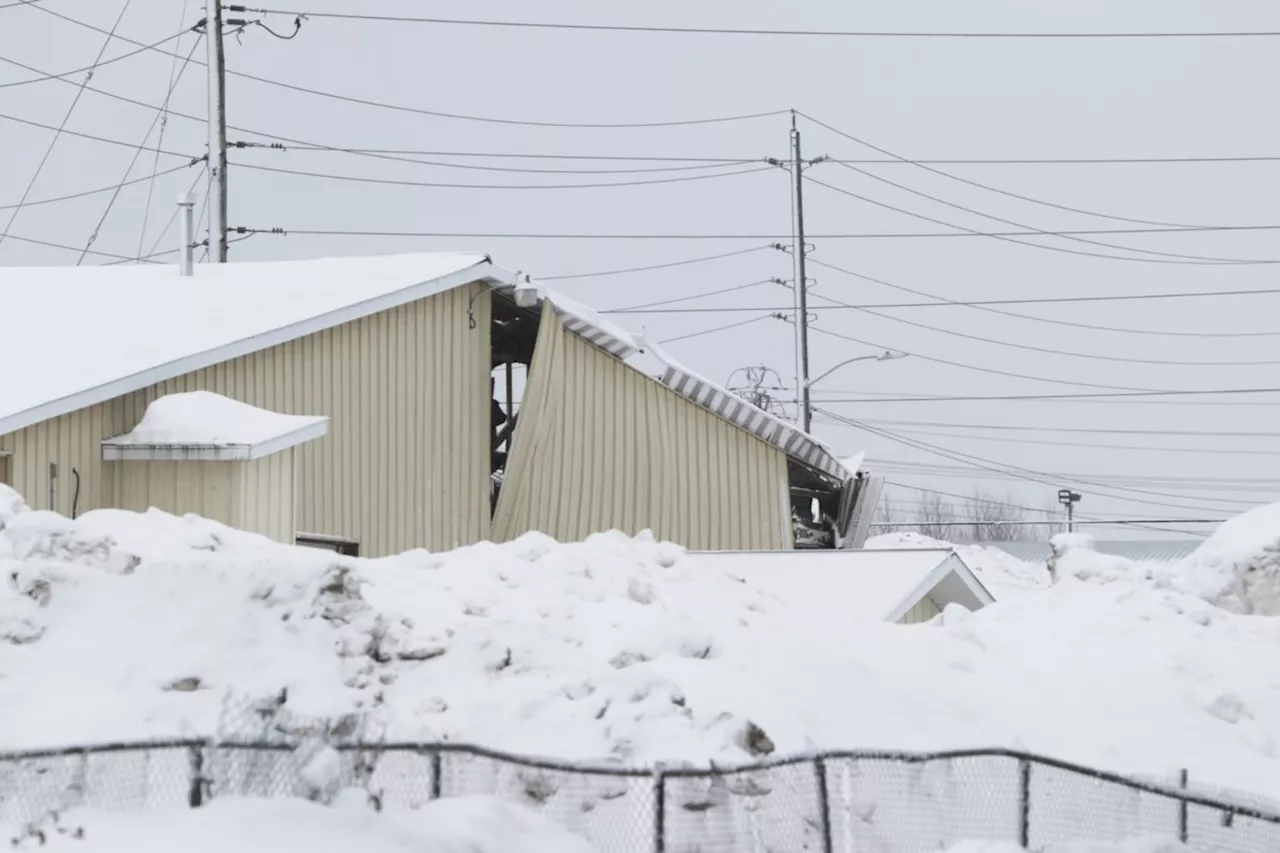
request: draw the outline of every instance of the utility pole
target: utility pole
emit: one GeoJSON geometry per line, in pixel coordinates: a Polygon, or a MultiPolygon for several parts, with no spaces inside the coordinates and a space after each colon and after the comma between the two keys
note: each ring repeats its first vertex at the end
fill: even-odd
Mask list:
{"type": "Polygon", "coordinates": [[[803,199],[803,162],[801,148],[801,137],[793,110],[791,135],[792,149],[792,170],[794,181],[795,234],[794,248],[796,321],[798,358],[797,397],[800,404],[800,427],[806,433],[811,431],[812,410],[810,397],[806,259],[803,199]]]}
{"type": "Polygon", "coordinates": [[[225,263],[227,259],[227,157],[225,79],[225,56],[223,38],[224,21],[221,0],[206,0],[206,36],[208,51],[208,84],[209,88],[208,121],[209,138],[208,149],[208,164],[210,177],[208,202],[209,218],[209,240],[210,260],[215,263],[225,263]]]}

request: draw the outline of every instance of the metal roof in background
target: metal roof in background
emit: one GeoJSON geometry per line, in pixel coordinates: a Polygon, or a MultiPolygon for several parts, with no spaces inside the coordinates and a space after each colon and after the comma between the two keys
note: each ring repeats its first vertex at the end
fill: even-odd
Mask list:
{"type": "Polygon", "coordinates": [[[842,483],[853,475],[832,454],[815,439],[791,424],[754,406],[733,393],[672,363],[659,380],[673,391],[739,426],[780,449],[790,457],[842,483]]]}
{"type": "MultiPolygon", "coordinates": [[[[1093,550],[1105,555],[1121,557],[1137,561],[1152,561],[1165,562],[1179,560],[1191,554],[1201,542],[1197,540],[1122,540],[1118,541],[1094,541],[1093,550]]],[[[1048,542],[985,542],[978,545],[997,548],[1025,562],[1036,564],[1046,564],[1052,552],[1048,542]]]]}

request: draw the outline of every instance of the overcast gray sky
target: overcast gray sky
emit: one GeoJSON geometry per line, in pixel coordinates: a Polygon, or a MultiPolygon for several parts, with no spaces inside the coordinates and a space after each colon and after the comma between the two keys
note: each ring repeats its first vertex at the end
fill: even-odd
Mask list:
{"type": "MultiPolygon", "coordinates": [[[[797,38],[585,32],[312,19],[288,42],[254,28],[227,42],[230,69],[307,88],[444,113],[567,124],[668,122],[794,109],[876,145],[912,159],[1280,156],[1272,88],[1280,68],[1280,39],[966,40],[797,38]]],[[[814,264],[812,373],[875,349],[829,333],[913,353],[909,359],[852,364],[823,381],[816,392],[821,408],[954,452],[1053,475],[1055,486],[992,479],[953,460],[821,417],[814,430],[843,454],[865,449],[894,482],[966,494],[976,485],[1035,507],[1052,503],[1059,481],[1084,493],[1080,514],[1217,518],[1271,499],[1280,476],[1274,451],[1280,395],[1091,401],[835,402],[901,395],[997,396],[1107,393],[1108,388],[1177,390],[1276,387],[1277,366],[1147,365],[1108,358],[1201,363],[1280,361],[1279,336],[1160,336],[1041,323],[962,307],[895,309],[880,317],[852,310],[822,310],[822,296],[860,305],[917,301],[917,297],[814,264]],[[1270,437],[1149,435],[1150,430],[1272,433],[1270,437]],[[1099,356],[1082,358],[1023,349],[1010,344],[1099,356]],[[1038,432],[1043,427],[1137,432],[1038,432]],[[976,431],[949,424],[1035,428],[976,431]]],[[[785,236],[791,232],[789,175],[779,170],[682,183],[548,190],[458,189],[349,182],[232,168],[230,224],[291,230],[785,236]]],[[[1274,266],[1150,263],[1081,256],[988,238],[850,239],[822,235],[952,231],[808,182],[805,213],[815,260],[955,301],[1274,287],[1274,266]]],[[[623,4],[494,0],[482,4],[284,0],[273,8],[517,20],[825,30],[1147,31],[1280,29],[1280,13],[1252,3],[1143,2],[861,4],[726,2],[623,4]]],[[[233,76],[227,89],[230,125],[329,146],[426,151],[747,159],[788,157],[789,117],[647,129],[546,128],[435,118],[319,97],[233,76]]],[[[1013,193],[1118,217],[1193,225],[1277,224],[1280,162],[1227,164],[953,165],[936,167],[1013,193]]],[[[261,236],[233,246],[233,261],[459,249],[489,251],[502,265],[547,277],[649,265],[762,246],[766,239],[547,240],[261,236]]],[[[1150,331],[1241,333],[1273,332],[1279,295],[1007,307],[1001,309],[1073,323],[1150,331]]],[[[792,274],[788,255],[766,249],[718,261],[638,274],[563,280],[566,293],[601,310],[655,302],[792,274]]],[[[447,168],[312,151],[243,150],[231,153],[235,163],[400,181],[510,185],[610,182],[703,175],[708,171],[567,175],[447,168]]],[[[33,8],[0,8],[0,56],[53,74],[92,64],[106,37],[33,8]]],[[[763,318],[736,329],[676,341],[668,348],[698,371],[723,381],[738,366],[765,364],[794,381],[792,326],[763,318]]],[[[1147,227],[1047,208],[968,186],[910,165],[858,167],[946,201],[1042,230],[1147,227]]],[[[111,256],[148,253],[172,215],[174,195],[197,179],[198,165],[154,181],[122,189],[92,247],[111,256]]],[[[29,196],[38,200],[116,184],[135,155],[128,148],[62,135],[29,196]]],[[[1277,231],[1098,235],[1087,239],[1182,255],[1280,259],[1277,231]]],[[[82,248],[106,210],[111,193],[19,210],[10,235],[82,248]]],[[[941,205],[829,162],[806,172],[811,178],[913,213],[983,231],[1019,229],[941,205]]],[[[78,89],[60,81],[2,87],[35,75],[0,61],[0,115],[57,126],[78,89]]],[[[0,206],[17,203],[49,144],[52,132],[0,117],[0,206]]],[[[86,91],[66,124],[69,130],[140,144],[156,112],[86,91]]],[[[164,101],[174,63],[164,55],[145,53],[98,69],[90,86],[151,104],[164,101]]],[[[201,19],[203,2],[132,0],[117,33],[149,44],[201,19]]],[[[766,311],[699,311],[616,316],[660,341],[766,315],[766,311]]],[[[75,264],[78,253],[7,239],[0,243],[0,285],[22,286],[3,266],[75,264]]],[[[705,309],[789,307],[790,291],[768,284],[669,307],[705,309]]],[[[454,156],[429,158],[455,164],[571,170],[655,168],[663,163],[517,160],[454,156]]],[[[878,158],[847,138],[801,120],[806,157],[878,158]]],[[[125,0],[42,0],[46,8],[109,30],[125,0]]],[[[198,117],[206,111],[205,68],[191,64],[174,90],[172,108],[198,117]]],[[[206,138],[203,124],[170,116],[162,147],[201,156],[206,138]]],[[[1029,241],[1069,250],[1134,255],[1061,238],[1029,241]]],[[[151,175],[155,154],[143,153],[128,176],[151,175]]],[[[272,28],[287,34],[291,19],[272,15],[272,28]]],[[[186,55],[194,36],[164,46],[186,55]]],[[[107,59],[136,48],[113,41],[107,59]]],[[[161,156],[160,169],[183,165],[180,157],[161,156]]],[[[264,138],[231,130],[232,141],[264,138]]]]}

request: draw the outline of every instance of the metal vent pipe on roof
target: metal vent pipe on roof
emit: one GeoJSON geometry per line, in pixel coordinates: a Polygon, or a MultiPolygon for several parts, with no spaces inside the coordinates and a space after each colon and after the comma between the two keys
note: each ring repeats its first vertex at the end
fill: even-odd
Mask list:
{"type": "Polygon", "coordinates": [[[180,275],[186,277],[193,275],[195,233],[194,217],[195,195],[191,193],[184,193],[179,195],[178,200],[181,221],[180,230],[181,245],[180,250],[180,275]]]}

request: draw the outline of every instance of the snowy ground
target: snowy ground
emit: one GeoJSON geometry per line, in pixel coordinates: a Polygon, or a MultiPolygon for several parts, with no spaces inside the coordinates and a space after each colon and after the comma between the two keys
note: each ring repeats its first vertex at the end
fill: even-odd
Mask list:
{"type": "MultiPolygon", "coordinates": [[[[271,853],[289,850],[310,853],[495,853],[592,853],[592,846],[524,809],[486,797],[442,799],[415,811],[373,813],[359,803],[340,803],[330,809],[300,800],[225,799],[198,810],[114,813],[75,811],[30,827],[0,827],[0,838],[9,841],[13,850],[39,850],[58,853],[271,853]]],[[[1084,843],[1047,846],[1040,853],[1192,853],[1192,849],[1167,839],[1149,838],[1116,843],[1084,843]]],[[[1026,853],[1020,846],[1007,842],[966,841],[951,848],[945,853],[1026,853]]]]}
{"type": "Polygon", "coordinates": [[[535,534],[505,546],[484,544],[437,556],[420,551],[369,562],[283,546],[200,519],[101,510],[72,522],[44,512],[19,512],[14,495],[0,491],[0,749],[207,734],[246,735],[228,728],[227,709],[247,700],[284,697],[287,710],[314,717],[364,712],[385,738],[469,742],[518,753],[643,765],[658,761],[735,762],[819,748],[930,749],[1009,746],[1119,771],[1167,778],[1184,766],[1198,785],[1223,785],[1280,800],[1280,633],[1275,586],[1279,512],[1264,508],[1231,523],[1185,566],[1156,573],[1072,548],[1057,563],[1058,583],[962,552],[1002,601],[976,614],[953,608],[930,625],[900,626],[853,621],[819,624],[668,544],[610,534],[563,546],[535,534]]]}
{"type": "Polygon", "coordinates": [[[224,799],[197,810],[113,813],[75,811],[30,827],[5,827],[0,834],[16,850],[42,850],[51,853],[277,853],[288,850],[309,853],[537,853],[592,853],[589,844],[522,808],[487,797],[461,797],[436,801],[414,811],[374,813],[360,803],[340,803],[330,808],[300,800],[224,799]]]}

